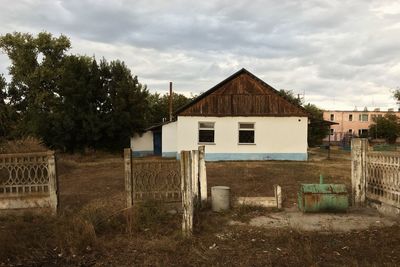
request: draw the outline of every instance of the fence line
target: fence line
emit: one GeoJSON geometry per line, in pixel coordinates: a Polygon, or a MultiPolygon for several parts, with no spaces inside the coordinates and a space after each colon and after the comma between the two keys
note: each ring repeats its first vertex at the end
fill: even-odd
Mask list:
{"type": "Polygon", "coordinates": [[[368,198],[377,200],[381,202],[395,206],[400,208],[400,153],[369,152],[367,151],[366,166],[366,197],[368,198]]]}
{"type": "Polygon", "coordinates": [[[184,236],[190,237],[192,234],[194,212],[207,202],[207,183],[205,159],[205,147],[200,145],[199,150],[187,151],[182,151],[180,160],[162,159],[144,159],[132,160],[132,152],[129,148],[124,150],[125,188],[128,207],[132,207],[135,203],[150,200],[157,200],[165,203],[172,202],[177,202],[182,204],[183,215],[182,220],[182,229],[184,236]]]}
{"type": "Polygon", "coordinates": [[[353,204],[360,206],[364,204],[368,200],[377,201],[394,207],[400,210],[400,153],[392,152],[380,152],[368,151],[368,140],[356,138],[352,140],[352,178],[353,200],[353,204]]]}
{"type": "Polygon", "coordinates": [[[30,153],[0,154],[0,209],[14,209],[37,208],[49,208],[54,212],[56,212],[58,204],[57,190],[58,186],[57,184],[56,163],[54,152],[50,152],[30,153]]]}

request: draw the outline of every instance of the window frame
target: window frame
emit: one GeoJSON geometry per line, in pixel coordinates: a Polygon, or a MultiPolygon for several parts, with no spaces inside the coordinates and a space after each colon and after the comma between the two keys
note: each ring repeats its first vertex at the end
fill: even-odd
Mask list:
{"type": "Polygon", "coordinates": [[[353,121],[353,114],[349,114],[348,119],[348,121],[353,121]]]}
{"type": "Polygon", "coordinates": [[[254,122],[238,122],[238,135],[237,133],[238,141],[238,145],[256,145],[256,123],[254,122]],[[252,131],[253,133],[253,143],[244,143],[240,142],[240,132],[243,131],[252,131]],[[241,124],[252,124],[253,126],[253,128],[241,128],[241,124]]]}
{"type": "Polygon", "coordinates": [[[362,122],[368,122],[369,120],[369,114],[367,113],[363,113],[359,114],[359,121],[362,122]],[[366,116],[366,120],[362,119],[365,117],[363,116],[366,116]]]}
{"type": "Polygon", "coordinates": [[[198,132],[197,130],[198,136],[197,141],[198,139],[198,144],[205,145],[215,145],[215,121],[199,121],[198,124],[198,132]],[[200,130],[212,130],[213,132],[213,142],[204,142],[200,141],[200,130]],[[212,128],[202,127],[201,126],[202,123],[212,123],[213,127],[212,128]]]}

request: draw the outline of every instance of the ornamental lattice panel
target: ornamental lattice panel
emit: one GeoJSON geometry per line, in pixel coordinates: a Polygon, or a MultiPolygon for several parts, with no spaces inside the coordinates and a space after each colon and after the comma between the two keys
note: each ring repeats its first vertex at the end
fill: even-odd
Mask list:
{"type": "Polygon", "coordinates": [[[165,160],[132,160],[132,202],[138,202],[152,200],[167,202],[181,202],[181,187],[180,164],[178,160],[165,160]]]}
{"type": "Polygon", "coordinates": [[[384,203],[400,207],[400,153],[380,152],[372,152],[368,151],[366,157],[366,196],[371,199],[375,199],[384,203]]]}
{"type": "Polygon", "coordinates": [[[39,154],[33,153],[28,154],[16,154],[0,155],[0,195],[17,195],[24,194],[45,193],[49,191],[49,172],[48,155],[43,153],[39,154]]]}

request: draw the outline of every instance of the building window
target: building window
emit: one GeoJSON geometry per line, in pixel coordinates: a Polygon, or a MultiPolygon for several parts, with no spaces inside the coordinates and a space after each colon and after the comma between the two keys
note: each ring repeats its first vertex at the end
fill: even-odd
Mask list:
{"type": "Polygon", "coordinates": [[[334,129],[330,129],[330,134],[333,135],[334,133],[334,129]]]}
{"type": "Polygon", "coordinates": [[[353,129],[349,129],[348,132],[350,134],[352,134],[353,131],[351,130],[353,129]]]}
{"type": "Polygon", "coordinates": [[[353,115],[351,114],[349,114],[349,121],[353,121],[353,115]]]}
{"type": "Polygon", "coordinates": [[[359,129],[358,132],[359,137],[368,137],[368,129],[359,129]]]}
{"type": "Polygon", "coordinates": [[[330,114],[330,121],[334,121],[334,114],[330,114]]]}
{"type": "Polygon", "coordinates": [[[215,137],[215,132],[214,127],[215,123],[213,122],[199,122],[199,143],[214,143],[215,137]]]}
{"type": "Polygon", "coordinates": [[[366,122],[368,121],[368,114],[359,114],[359,121],[366,122]]]}
{"type": "Polygon", "coordinates": [[[254,144],[255,142],[255,136],[254,123],[239,123],[239,144],[254,144]]]}

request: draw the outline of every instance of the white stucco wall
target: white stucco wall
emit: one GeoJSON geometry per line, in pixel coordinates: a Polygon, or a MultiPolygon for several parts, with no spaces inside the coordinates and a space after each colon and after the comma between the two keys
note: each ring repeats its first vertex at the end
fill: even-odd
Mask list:
{"type": "Polygon", "coordinates": [[[162,126],[162,155],[165,157],[172,157],[176,156],[177,148],[177,122],[175,121],[176,122],[169,123],[162,126]]]}
{"type": "Polygon", "coordinates": [[[143,152],[147,154],[150,152],[153,152],[154,147],[153,146],[153,135],[152,131],[146,131],[141,137],[139,134],[135,134],[131,139],[131,148],[134,154],[137,152],[137,153],[141,153],[143,152]]]}
{"type": "MultiPolygon", "coordinates": [[[[241,153],[258,155],[258,159],[298,159],[307,159],[307,129],[308,121],[307,117],[199,117],[179,116],[177,127],[177,151],[197,149],[199,144],[198,139],[198,122],[215,122],[215,144],[211,145],[206,145],[206,153],[221,153],[221,156],[229,157],[229,154],[241,153]],[[255,123],[255,144],[238,144],[238,140],[239,122],[246,122],[255,123]]],[[[249,159],[253,159],[250,155],[249,159]]]]}

